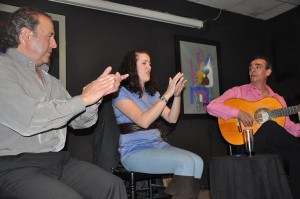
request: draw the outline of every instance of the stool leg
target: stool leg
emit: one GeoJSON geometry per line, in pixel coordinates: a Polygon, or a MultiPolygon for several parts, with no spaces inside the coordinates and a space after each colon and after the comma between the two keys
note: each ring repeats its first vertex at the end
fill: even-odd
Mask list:
{"type": "Polygon", "coordinates": [[[130,175],[130,191],[131,199],[135,199],[136,193],[136,184],[135,177],[133,172],[131,172],[130,175]]]}
{"type": "Polygon", "coordinates": [[[229,155],[232,156],[233,155],[232,150],[232,146],[233,145],[229,144],[229,155]]]}
{"type": "Polygon", "coordinates": [[[150,178],[148,181],[149,194],[150,198],[151,199],[153,198],[153,192],[152,187],[153,189],[152,185],[152,181],[150,178]]]}

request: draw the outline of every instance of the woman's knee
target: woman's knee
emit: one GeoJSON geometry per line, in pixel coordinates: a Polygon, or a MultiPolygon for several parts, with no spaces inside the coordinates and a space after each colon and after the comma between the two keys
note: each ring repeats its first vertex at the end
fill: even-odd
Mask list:
{"type": "Polygon", "coordinates": [[[193,156],[195,163],[195,165],[198,166],[203,167],[203,163],[204,165],[203,159],[199,156],[195,154],[194,158],[193,156]]]}
{"type": "Polygon", "coordinates": [[[195,168],[194,177],[197,178],[201,178],[203,170],[204,164],[204,163],[201,157],[200,157],[196,155],[194,158],[195,164],[195,168]]]}
{"type": "Polygon", "coordinates": [[[187,156],[183,156],[177,159],[177,164],[175,165],[176,167],[175,174],[177,175],[190,176],[194,176],[195,169],[196,165],[195,159],[191,156],[185,155],[187,156]]]}

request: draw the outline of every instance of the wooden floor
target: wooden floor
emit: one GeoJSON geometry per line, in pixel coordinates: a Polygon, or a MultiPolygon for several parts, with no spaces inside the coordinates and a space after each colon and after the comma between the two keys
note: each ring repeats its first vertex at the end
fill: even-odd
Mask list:
{"type": "Polygon", "coordinates": [[[200,190],[199,194],[198,199],[210,199],[209,190],[200,190]]]}
{"type": "MultiPolygon", "coordinates": [[[[164,193],[164,189],[160,188],[156,188],[154,191],[153,199],[154,198],[161,199],[170,199],[170,196],[166,196],[164,193]]],[[[207,189],[200,189],[198,197],[198,199],[210,199],[210,191],[207,189]]],[[[137,194],[136,199],[142,199],[149,198],[149,196],[147,196],[147,192],[143,191],[137,191],[137,194]]],[[[139,185],[143,187],[143,184],[139,184],[139,185]]]]}

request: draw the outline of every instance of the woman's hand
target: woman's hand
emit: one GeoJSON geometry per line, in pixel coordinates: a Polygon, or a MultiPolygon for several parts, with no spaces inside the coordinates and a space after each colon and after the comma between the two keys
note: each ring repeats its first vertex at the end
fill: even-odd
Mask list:
{"type": "Polygon", "coordinates": [[[174,94],[175,96],[175,91],[176,93],[176,94],[180,94],[183,88],[182,85],[182,83],[186,83],[185,82],[184,78],[183,73],[180,72],[176,74],[173,78],[169,78],[169,85],[167,89],[167,90],[163,96],[168,99],[170,99],[174,94]]]}
{"type": "Polygon", "coordinates": [[[181,94],[185,86],[185,83],[188,81],[183,78],[185,77],[181,77],[177,84],[176,85],[175,91],[174,93],[174,97],[179,97],[181,94]]]}

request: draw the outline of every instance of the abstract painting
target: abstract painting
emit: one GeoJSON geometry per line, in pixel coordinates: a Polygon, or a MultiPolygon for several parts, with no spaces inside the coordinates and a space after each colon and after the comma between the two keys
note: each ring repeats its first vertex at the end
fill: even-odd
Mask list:
{"type": "Polygon", "coordinates": [[[219,67],[220,63],[219,54],[219,46],[218,42],[205,40],[202,39],[176,35],[175,38],[175,49],[177,62],[177,70],[183,72],[187,81],[185,89],[183,93],[183,114],[206,114],[206,109],[211,100],[219,96],[220,92],[219,85],[219,67]]]}

